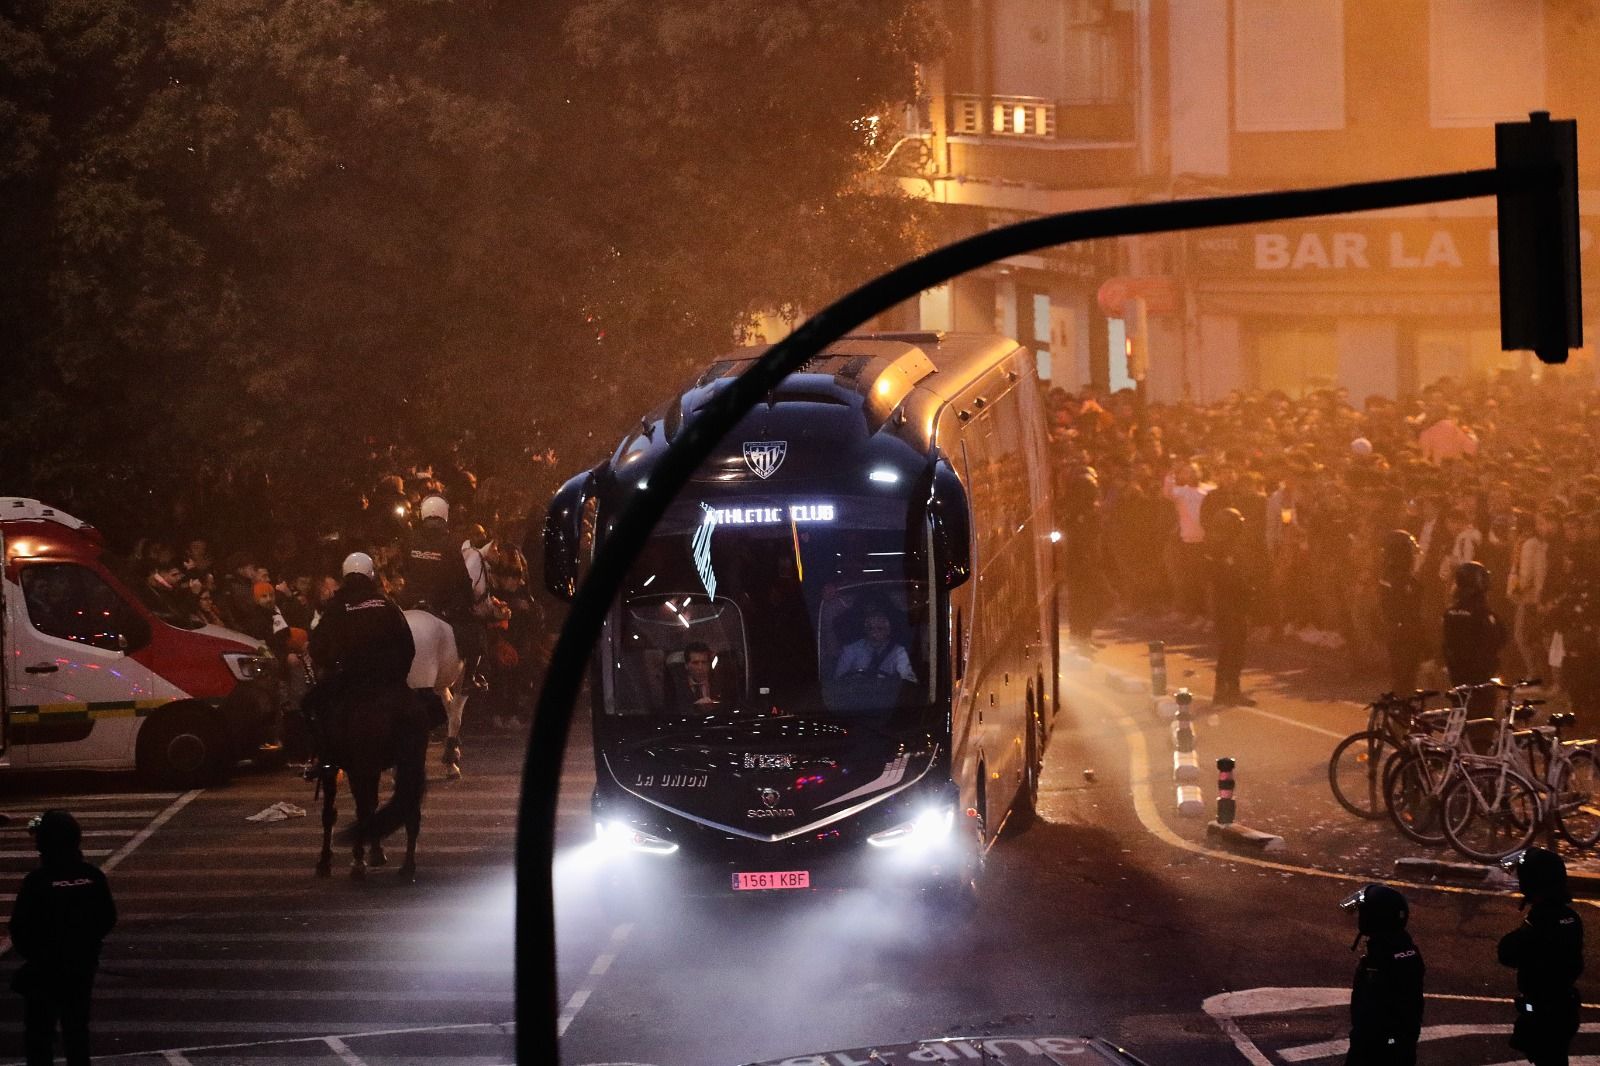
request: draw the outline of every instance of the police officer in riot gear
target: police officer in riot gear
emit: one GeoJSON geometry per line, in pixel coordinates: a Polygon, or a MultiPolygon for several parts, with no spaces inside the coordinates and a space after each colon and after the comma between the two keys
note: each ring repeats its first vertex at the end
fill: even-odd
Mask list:
{"type": "Polygon", "coordinates": [[[52,1063],[55,1029],[59,1026],[67,1066],[86,1066],[90,1062],[89,1026],[92,989],[103,941],[117,922],[117,913],[105,874],[96,866],[86,862],[81,850],[82,831],[76,819],[66,810],[51,809],[33,818],[28,827],[40,856],[40,866],[25,877],[15,899],[8,927],[12,945],[25,962],[12,978],[12,988],[23,997],[25,1059],[29,1064],[52,1063]]]}
{"type": "MultiPolygon", "coordinates": [[[[451,625],[458,649],[470,675],[474,674],[482,649],[482,628],[472,615],[475,599],[472,579],[461,550],[448,529],[449,506],[443,496],[431,495],[422,500],[419,509],[421,522],[410,538],[405,557],[405,603],[433,614],[451,625]]],[[[459,735],[446,736],[442,759],[455,777],[459,774],[461,751],[459,735]]]]}
{"type": "Polygon", "coordinates": [[[1416,1061],[1416,1048],[1422,1024],[1425,965],[1406,927],[1410,906],[1402,893],[1385,885],[1370,883],[1340,902],[1341,909],[1356,911],[1358,930],[1352,951],[1364,936],[1368,944],[1355,972],[1352,988],[1350,1046],[1346,1066],[1412,1066],[1416,1061]]]}
{"type": "Polygon", "coordinates": [[[1217,513],[1206,532],[1213,596],[1213,616],[1218,642],[1213,699],[1214,707],[1255,706],[1255,701],[1241,692],[1240,681],[1248,629],[1250,609],[1255,587],[1255,560],[1250,559],[1245,537],[1245,520],[1240,512],[1230,506],[1217,513]]]}
{"type": "Polygon", "coordinates": [[[406,680],[415,651],[411,630],[401,610],[385,596],[377,582],[372,558],[357,551],[343,560],[341,586],[323,608],[319,622],[310,634],[309,652],[319,679],[318,689],[305,700],[312,720],[312,732],[325,758],[330,752],[329,741],[333,720],[341,705],[358,698],[391,701],[399,714],[407,711],[412,700],[406,680]]]}
{"type": "Polygon", "coordinates": [[[1527,913],[1520,925],[1500,940],[1497,953],[1500,963],[1517,971],[1516,1016],[1509,1046],[1522,1053],[1536,1066],[1567,1066],[1570,1043],[1579,1026],[1579,997],[1574,984],[1583,971],[1583,928],[1578,914],[1570,907],[1565,864],[1557,853],[1534,846],[1507,858],[1503,865],[1515,870],[1527,913]]]}
{"type": "Polygon", "coordinates": [[[1491,578],[1490,571],[1479,562],[1466,562],[1455,568],[1455,596],[1443,616],[1442,651],[1452,686],[1487,682],[1498,675],[1500,652],[1506,640],[1505,624],[1491,609],[1487,599],[1491,578]]]}
{"type": "Polygon", "coordinates": [[[1392,691],[1402,695],[1415,690],[1418,670],[1425,655],[1426,642],[1421,611],[1422,591],[1415,575],[1415,567],[1420,550],[1414,535],[1403,529],[1395,529],[1385,535],[1378,583],[1379,603],[1384,642],[1389,659],[1392,691]]]}

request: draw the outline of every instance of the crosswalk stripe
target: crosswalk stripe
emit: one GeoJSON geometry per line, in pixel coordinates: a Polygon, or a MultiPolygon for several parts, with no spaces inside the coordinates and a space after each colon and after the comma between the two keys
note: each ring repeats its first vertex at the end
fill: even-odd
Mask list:
{"type": "Polygon", "coordinates": [[[99,804],[108,803],[161,801],[169,802],[178,798],[183,793],[175,792],[150,792],[146,793],[117,793],[46,796],[31,800],[26,803],[0,804],[0,813],[10,813],[15,811],[40,810],[46,803],[51,808],[58,808],[72,804],[81,803],[99,804]]]}
{"type": "MultiPolygon", "coordinates": [[[[94,1000],[214,1001],[219,1000],[236,1002],[296,1000],[336,1002],[390,1001],[415,1004],[417,992],[410,987],[393,990],[328,988],[287,990],[277,989],[219,989],[212,987],[179,988],[165,987],[111,988],[96,987],[94,1000]]],[[[510,1010],[514,1007],[514,997],[509,986],[497,990],[500,995],[492,995],[480,990],[468,989],[431,990],[425,995],[429,1003],[457,1002],[479,1004],[487,1008],[510,1010]]]]}
{"type": "MultiPolygon", "coordinates": [[[[95,1020],[91,1028],[95,1034],[161,1034],[166,1033],[274,1035],[293,1034],[299,1039],[310,1039],[307,1032],[332,1028],[364,1030],[391,1027],[402,1019],[391,1019],[347,1021],[342,1020],[328,1021],[309,1020],[302,1022],[247,1021],[232,1022],[197,1019],[150,1020],[95,1020]]],[[[0,1034],[19,1037],[24,1029],[20,1022],[0,1022],[0,1034]]]]}
{"type": "MultiPolygon", "coordinates": [[[[178,958],[142,959],[122,958],[119,953],[108,948],[108,955],[103,961],[101,974],[106,977],[128,976],[137,971],[176,971],[209,970],[224,971],[285,970],[303,974],[310,965],[320,972],[329,971],[384,974],[397,972],[430,974],[489,973],[510,975],[513,970],[511,957],[493,960],[481,958],[443,961],[437,960],[370,960],[320,959],[310,962],[304,959],[246,958],[178,958]]],[[[102,986],[96,984],[96,995],[102,986]]]]}
{"type": "Polygon", "coordinates": [[[400,933],[388,928],[349,932],[318,930],[314,932],[302,931],[211,932],[182,930],[160,931],[118,931],[115,935],[116,942],[124,944],[153,943],[286,943],[296,944],[317,943],[359,943],[372,942],[404,944],[434,941],[475,943],[481,941],[506,942],[511,930],[488,927],[481,927],[471,933],[456,931],[423,931],[400,933]]]}

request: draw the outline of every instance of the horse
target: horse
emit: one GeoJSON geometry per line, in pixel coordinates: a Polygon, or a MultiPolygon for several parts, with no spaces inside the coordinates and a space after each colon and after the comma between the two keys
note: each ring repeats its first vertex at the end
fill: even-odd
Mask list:
{"type": "MultiPolygon", "coordinates": [[[[403,879],[415,880],[415,852],[426,780],[425,763],[431,707],[443,704],[447,719],[453,702],[459,707],[466,700],[453,698],[452,691],[465,672],[450,625],[425,611],[413,609],[404,612],[413,639],[414,654],[407,677],[410,703],[399,705],[400,693],[348,702],[326,742],[330,750],[324,753],[322,850],[316,869],[318,876],[331,876],[333,826],[336,820],[338,769],[344,770],[357,811],[352,837],[352,878],[363,878],[367,866],[383,866],[388,861],[381,838],[403,823],[407,832],[406,856],[398,872],[403,879]],[[386,768],[395,768],[395,786],[389,801],[381,809],[377,803],[380,776],[386,768]],[[363,836],[369,841],[363,854],[363,836]]],[[[453,719],[459,729],[460,709],[453,719]]]]}

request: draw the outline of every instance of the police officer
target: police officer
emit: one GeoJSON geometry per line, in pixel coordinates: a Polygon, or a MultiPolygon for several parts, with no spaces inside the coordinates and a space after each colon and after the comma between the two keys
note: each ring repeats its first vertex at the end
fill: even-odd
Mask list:
{"type": "Polygon", "coordinates": [[[1100,490],[1098,476],[1093,468],[1085,467],[1068,478],[1063,486],[1062,507],[1064,542],[1063,572],[1067,595],[1067,618],[1070,636],[1077,649],[1088,656],[1095,650],[1092,641],[1093,630],[1104,609],[1107,589],[1101,533],[1100,490]]]}
{"type": "MultiPolygon", "coordinates": [[[[474,674],[482,649],[482,626],[472,617],[475,600],[473,582],[460,546],[454,542],[448,527],[449,509],[447,501],[440,495],[431,495],[422,500],[419,509],[421,523],[411,536],[405,559],[405,583],[406,603],[426,610],[450,624],[454,633],[458,650],[470,674],[474,674]]],[[[461,751],[458,719],[451,723],[455,730],[445,741],[442,758],[453,777],[459,774],[461,751]]]]}
{"type": "Polygon", "coordinates": [[[1565,864],[1555,852],[1534,846],[1504,860],[1506,868],[1515,870],[1527,913],[1520,925],[1500,939],[1497,956],[1501,964],[1517,970],[1516,1016],[1509,1046],[1522,1053],[1536,1066],[1567,1066],[1570,1043],[1579,1026],[1579,998],[1574,984],[1583,971],[1583,928],[1578,914],[1570,907],[1565,864]]]}
{"type": "Polygon", "coordinates": [[[1425,966],[1419,951],[1406,929],[1410,906],[1402,893],[1385,885],[1370,883],[1340,902],[1341,909],[1356,911],[1358,931],[1352,950],[1364,936],[1368,944],[1355,972],[1352,989],[1350,1045],[1346,1066],[1412,1066],[1416,1061],[1416,1048],[1421,1028],[1425,966]]]}
{"type": "Polygon", "coordinates": [[[1453,600],[1443,615],[1442,652],[1452,686],[1487,682],[1498,675],[1500,652],[1506,640],[1505,624],[1491,609],[1487,599],[1491,578],[1489,570],[1477,561],[1459,564],[1455,571],[1455,590],[1453,600]]]}
{"type": "Polygon", "coordinates": [[[1415,567],[1420,550],[1416,539],[1405,529],[1395,529],[1385,535],[1378,584],[1380,612],[1383,626],[1383,637],[1389,659],[1391,691],[1403,695],[1415,691],[1418,669],[1424,656],[1425,640],[1421,609],[1422,591],[1415,575],[1415,567]]]}
{"type": "Polygon", "coordinates": [[[46,810],[28,824],[40,856],[40,866],[25,877],[16,897],[8,927],[13,946],[25,962],[12,979],[12,988],[23,996],[26,1058],[28,1066],[50,1066],[53,1061],[54,1030],[60,1025],[65,1060],[69,1066],[89,1064],[89,1019],[92,988],[103,940],[115,925],[118,915],[103,871],[85,861],[81,851],[82,829],[67,810],[46,810]]]}
{"type": "Polygon", "coordinates": [[[1213,616],[1218,642],[1213,699],[1214,707],[1254,706],[1256,701],[1241,693],[1240,680],[1247,637],[1250,608],[1254,592],[1254,561],[1248,558],[1244,518],[1238,510],[1230,507],[1217,513],[1207,531],[1206,543],[1211,571],[1213,616]]]}
{"type": "Polygon", "coordinates": [[[374,562],[369,555],[356,551],[343,560],[341,586],[322,608],[320,620],[310,635],[309,652],[319,678],[320,696],[306,700],[314,709],[313,733],[326,756],[333,716],[338,714],[340,705],[354,699],[392,700],[397,708],[412,701],[406,679],[415,651],[411,630],[401,610],[384,595],[376,580],[374,562]]]}

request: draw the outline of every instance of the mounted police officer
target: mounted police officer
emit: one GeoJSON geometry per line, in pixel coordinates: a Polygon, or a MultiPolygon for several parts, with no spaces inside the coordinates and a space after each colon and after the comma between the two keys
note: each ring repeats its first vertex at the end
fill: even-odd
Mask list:
{"type": "MultiPolygon", "coordinates": [[[[482,652],[482,625],[472,614],[476,600],[472,579],[460,545],[453,538],[448,528],[449,505],[441,495],[431,495],[422,500],[419,509],[421,524],[412,534],[404,557],[405,601],[409,606],[428,611],[451,625],[458,650],[469,674],[473,674],[482,652]]],[[[461,748],[459,734],[446,737],[442,758],[445,764],[458,772],[461,748]]]]}
{"type": "Polygon", "coordinates": [[[1402,893],[1385,885],[1369,884],[1341,901],[1341,908],[1357,912],[1358,933],[1352,951],[1364,936],[1368,944],[1355,972],[1352,989],[1350,1045],[1346,1066],[1412,1066],[1416,1061],[1416,1048],[1421,1030],[1425,966],[1416,945],[1406,929],[1410,906],[1402,893]]]}
{"type": "Polygon", "coordinates": [[[309,652],[319,678],[319,687],[307,696],[306,705],[324,762],[330,754],[335,722],[342,705],[357,699],[392,701],[399,713],[413,702],[406,680],[416,648],[403,612],[384,594],[376,579],[374,561],[365,553],[355,552],[343,560],[341,586],[322,609],[320,621],[310,634],[309,652]]]}
{"type": "Polygon", "coordinates": [[[1583,971],[1583,928],[1578,914],[1570,907],[1565,864],[1558,854],[1533,846],[1508,858],[1503,865],[1515,870],[1527,913],[1520,925],[1500,940],[1497,954],[1501,964],[1517,970],[1516,1016],[1509,1046],[1523,1053],[1534,1066],[1568,1066],[1569,1046],[1579,1027],[1579,997],[1574,984],[1583,971]]]}

